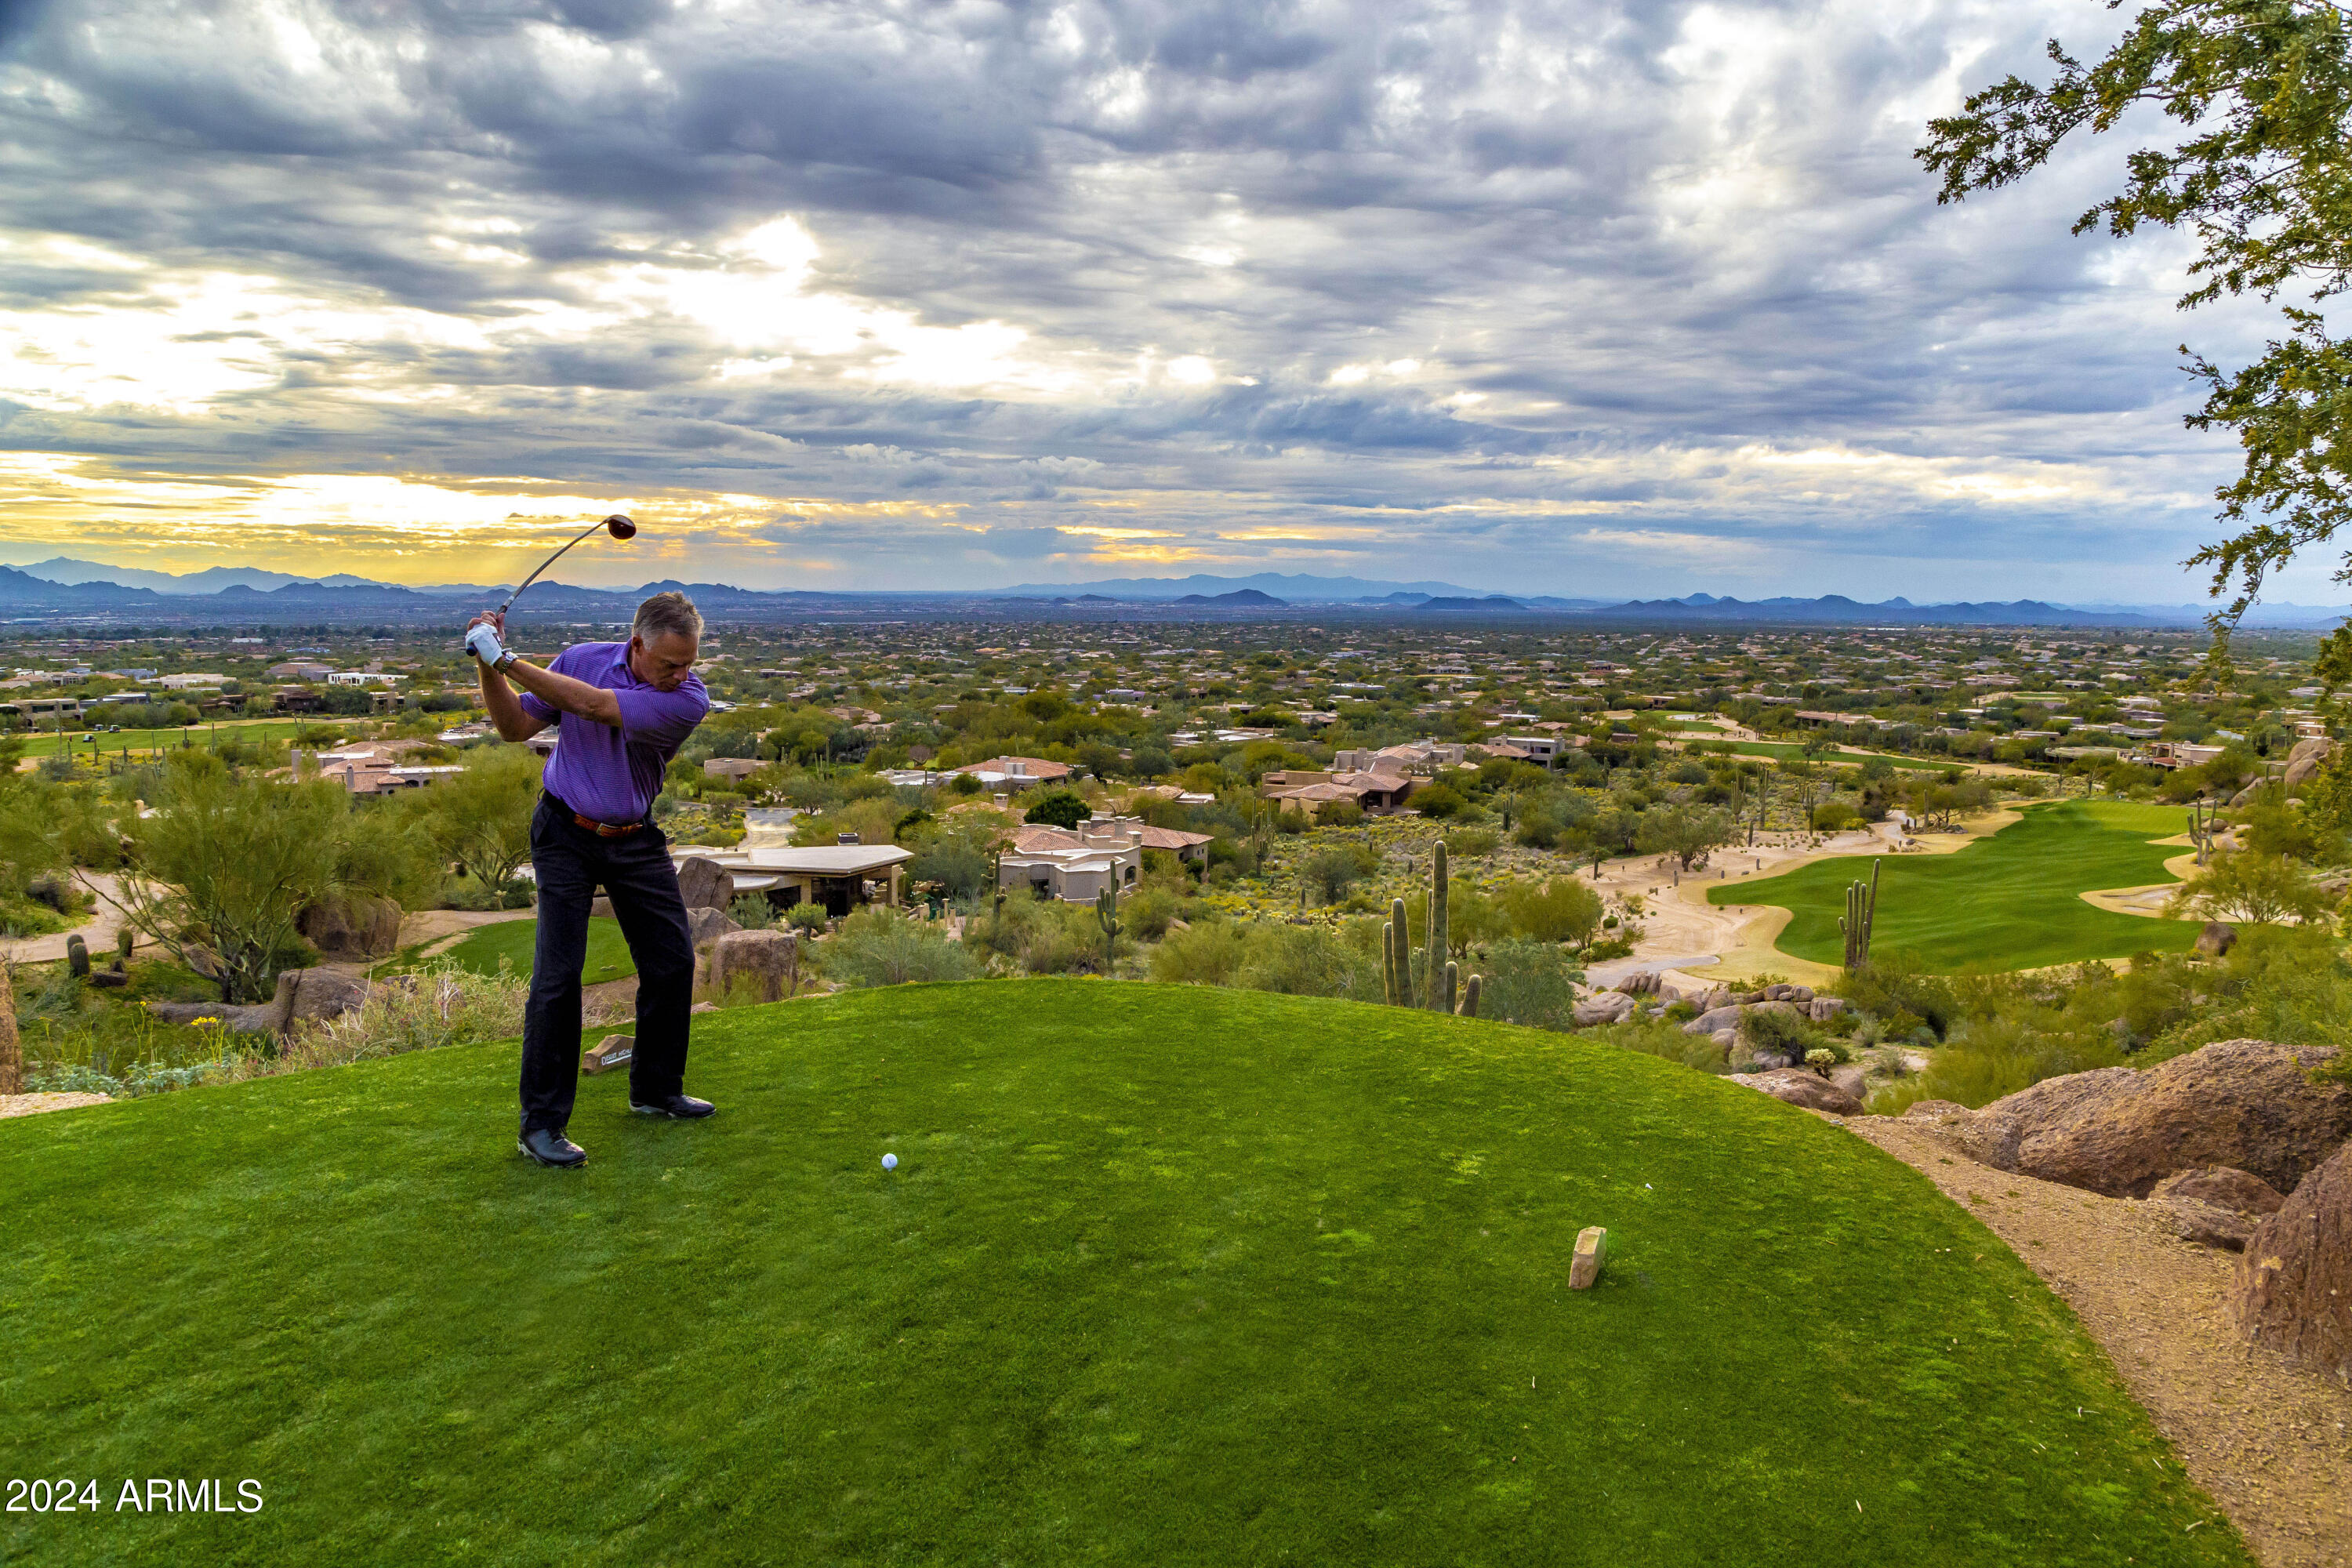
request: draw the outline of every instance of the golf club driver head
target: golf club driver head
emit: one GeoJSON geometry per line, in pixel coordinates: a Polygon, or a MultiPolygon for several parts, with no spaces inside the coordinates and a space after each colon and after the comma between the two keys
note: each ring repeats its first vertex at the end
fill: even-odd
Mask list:
{"type": "Polygon", "coordinates": [[[632,519],[625,515],[617,513],[608,516],[603,524],[611,535],[617,540],[626,540],[634,537],[637,531],[636,526],[632,519]]]}

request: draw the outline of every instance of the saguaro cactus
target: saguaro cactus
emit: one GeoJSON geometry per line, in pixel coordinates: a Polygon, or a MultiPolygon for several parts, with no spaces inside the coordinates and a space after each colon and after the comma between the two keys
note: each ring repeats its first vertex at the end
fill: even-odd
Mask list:
{"type": "Polygon", "coordinates": [[[1846,913],[1839,921],[1844,939],[1844,967],[1851,972],[1867,965],[1875,910],[1881,861],[1874,859],[1873,876],[1867,885],[1856,879],[1849,885],[1846,894],[1846,913]]]}
{"type": "Polygon", "coordinates": [[[1390,921],[1382,927],[1383,979],[1386,1000],[1391,1005],[1414,1006],[1414,992],[1406,904],[1401,897],[1391,900],[1390,921]]]}
{"type": "Polygon", "coordinates": [[[1433,858],[1433,886],[1429,895],[1429,946],[1424,950],[1411,946],[1406,905],[1402,898],[1391,899],[1390,921],[1382,927],[1382,969],[1385,998],[1390,1005],[1447,1012],[1465,1016],[1476,1016],[1482,978],[1475,973],[1463,980],[1457,964],[1444,958],[1448,937],[1444,849],[1441,843],[1433,858]],[[1416,985],[1416,971],[1423,978],[1416,985]]]}
{"type": "Polygon", "coordinates": [[[134,931],[126,924],[118,929],[116,941],[117,959],[117,968],[125,967],[132,955],[134,941],[134,931]]]}
{"type": "Polygon", "coordinates": [[[86,943],[80,935],[75,934],[68,937],[67,951],[69,972],[76,979],[87,979],[90,972],[90,962],[86,943]]]}
{"type": "Polygon", "coordinates": [[[1095,904],[1096,914],[1105,939],[1105,973],[1110,973],[1115,960],[1115,942],[1124,928],[1117,917],[1117,895],[1114,889],[1106,887],[1098,892],[1095,904]]]}
{"type": "Polygon", "coordinates": [[[1432,861],[1432,880],[1426,921],[1430,977],[1426,1005],[1431,1010],[1454,1011],[1455,982],[1453,975],[1441,970],[1451,943],[1448,897],[1448,853],[1442,838],[1433,847],[1432,861]]]}

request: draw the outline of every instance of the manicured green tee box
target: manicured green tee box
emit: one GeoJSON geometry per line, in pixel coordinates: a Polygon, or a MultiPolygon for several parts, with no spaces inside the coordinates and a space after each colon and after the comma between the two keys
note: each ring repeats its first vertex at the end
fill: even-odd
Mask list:
{"type": "Polygon", "coordinates": [[[2249,1562],[2063,1306],[1974,1219],[1868,1142],[1753,1091],[1641,1054],[1496,1024],[1266,994],[1070,979],[896,988],[728,1012],[699,1020],[688,1085],[722,1108],[703,1125],[631,1118],[618,1075],[586,1081],[571,1131],[592,1152],[584,1172],[541,1171],[512,1154],[514,1047],[467,1047],[1,1123],[0,1444],[16,1473],[99,1477],[110,1506],[126,1476],[257,1478],[268,1502],[251,1516],[0,1516],[0,1555],[54,1563],[1072,1563],[2196,1564],[2249,1562]],[[1595,1289],[1565,1289],[1574,1237],[1605,1225],[1611,1257],[1595,1289]]]}
{"type": "MultiPolygon", "coordinates": [[[[502,958],[515,975],[528,977],[532,969],[536,937],[535,919],[501,921],[478,927],[447,951],[446,956],[463,969],[484,974],[496,974],[502,958]]],[[[634,962],[616,920],[597,916],[589,921],[589,935],[582,975],[589,984],[635,974],[634,962]]]]}
{"type": "MultiPolygon", "coordinates": [[[[1883,857],[1873,941],[1874,951],[1914,952],[1934,971],[2008,970],[2191,948],[2201,927],[2198,922],[2130,916],[2100,909],[2081,899],[2081,892],[2173,882],[2163,862],[2183,851],[2149,841],[2183,832],[2186,814],[2178,809],[2122,802],[2066,801],[2029,806],[2016,823],[1950,854],[1883,857]]],[[[1790,909],[1793,916],[1776,945],[1798,958],[1832,964],[1843,963],[1842,919],[1847,884],[1872,876],[1869,857],[1835,857],[1774,877],[1710,887],[1707,899],[1717,905],[1767,905],[1790,909]]]]}

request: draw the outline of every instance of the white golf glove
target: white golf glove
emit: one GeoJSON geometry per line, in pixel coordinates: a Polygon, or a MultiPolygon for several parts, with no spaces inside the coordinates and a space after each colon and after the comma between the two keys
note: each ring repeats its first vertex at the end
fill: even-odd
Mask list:
{"type": "Polygon", "coordinates": [[[499,668],[513,656],[501,645],[495,627],[486,623],[474,626],[466,633],[466,646],[479,661],[493,668],[499,668]]]}

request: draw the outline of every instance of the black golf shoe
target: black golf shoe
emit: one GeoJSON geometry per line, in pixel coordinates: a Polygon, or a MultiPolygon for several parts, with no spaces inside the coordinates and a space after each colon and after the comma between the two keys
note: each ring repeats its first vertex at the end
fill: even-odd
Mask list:
{"type": "Polygon", "coordinates": [[[709,1117],[715,1113],[715,1106],[710,1102],[681,1094],[657,1098],[650,1102],[640,1103],[633,1100],[630,1104],[631,1110],[636,1114],[680,1120],[697,1120],[709,1117]]]}
{"type": "Polygon", "coordinates": [[[585,1151],[571,1142],[561,1132],[544,1129],[530,1129],[523,1131],[518,1138],[518,1150],[542,1166],[561,1168],[574,1168],[583,1166],[588,1157],[585,1151]]]}

